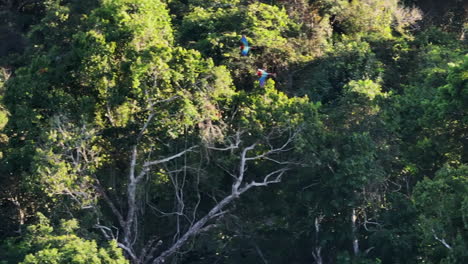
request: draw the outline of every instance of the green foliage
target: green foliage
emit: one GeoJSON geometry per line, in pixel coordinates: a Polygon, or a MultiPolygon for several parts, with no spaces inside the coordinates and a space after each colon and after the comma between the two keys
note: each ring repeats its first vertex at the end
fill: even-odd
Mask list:
{"type": "Polygon", "coordinates": [[[407,36],[408,29],[422,19],[422,13],[419,8],[400,6],[400,1],[394,0],[387,1],[383,0],[374,1],[370,0],[349,1],[341,0],[337,1],[331,0],[322,0],[318,2],[322,7],[323,12],[333,18],[332,22],[335,29],[340,33],[352,36],[364,37],[372,40],[392,39],[395,33],[407,36]]]}
{"type": "Polygon", "coordinates": [[[465,116],[464,113],[466,113],[468,109],[468,103],[467,105],[468,97],[468,54],[463,56],[459,62],[449,64],[450,67],[448,71],[447,81],[447,85],[440,87],[439,91],[440,95],[440,100],[443,105],[440,110],[443,115],[449,116],[449,113],[456,113],[454,118],[462,118],[460,121],[465,122],[467,121],[461,116],[465,116]]]}
{"type": "Polygon", "coordinates": [[[2,263],[22,263],[26,264],[41,263],[91,263],[99,264],[103,263],[114,264],[121,264],[128,263],[123,256],[121,249],[118,248],[115,241],[110,242],[106,247],[99,247],[95,241],[82,239],[75,234],[78,228],[78,223],[76,219],[62,221],[59,227],[55,229],[51,226],[48,219],[41,214],[37,214],[39,219],[38,224],[29,226],[26,233],[22,239],[12,239],[8,240],[2,245],[3,249],[1,255],[3,260],[2,263]]]}
{"type": "Polygon", "coordinates": [[[377,257],[381,259],[383,263],[418,263],[419,249],[420,240],[415,223],[418,216],[418,213],[412,201],[399,192],[395,192],[387,195],[385,204],[380,213],[380,216],[385,226],[376,226],[372,227],[372,232],[369,238],[368,244],[376,247],[369,252],[370,257],[377,257]]]}
{"type": "MultiPolygon", "coordinates": [[[[9,76],[7,70],[0,67],[0,100],[2,100],[5,92],[5,88],[4,87],[7,80],[9,76]]],[[[2,104],[0,107],[0,131],[2,131],[8,121],[8,113],[2,104]]]]}
{"type": "Polygon", "coordinates": [[[292,63],[303,62],[311,57],[310,51],[312,47],[299,38],[301,24],[289,17],[285,10],[278,7],[261,3],[257,3],[244,6],[231,4],[230,8],[220,8],[216,5],[203,7],[199,6],[194,7],[192,11],[184,17],[181,23],[179,34],[181,42],[201,51],[205,55],[212,57],[215,61],[227,64],[233,71],[235,76],[239,76],[236,72],[253,74],[256,69],[254,65],[261,67],[271,66],[275,69],[281,69],[292,63]],[[249,58],[240,58],[239,51],[240,39],[242,34],[246,35],[248,40],[254,48],[250,53],[249,58]]]}
{"type": "Polygon", "coordinates": [[[80,206],[84,207],[95,202],[96,196],[93,184],[94,184],[93,175],[106,161],[106,155],[102,155],[103,149],[97,143],[103,139],[96,135],[96,130],[87,128],[84,123],[81,127],[77,127],[71,123],[66,118],[58,116],[52,119],[51,124],[52,130],[46,134],[45,145],[36,150],[35,163],[35,170],[38,175],[38,180],[37,184],[43,188],[43,191],[53,198],[58,195],[71,195],[74,200],[78,202],[80,206]],[[85,159],[86,162],[80,163],[78,159],[85,159]]]}
{"type": "Polygon", "coordinates": [[[307,97],[299,98],[290,98],[285,94],[274,89],[271,82],[268,82],[264,89],[259,89],[254,95],[243,95],[240,100],[242,102],[240,110],[241,112],[241,122],[240,126],[252,129],[253,132],[260,134],[272,127],[288,127],[292,128],[300,126],[306,118],[311,118],[317,110],[317,105],[309,103],[307,97]]]}
{"type": "Polygon", "coordinates": [[[432,263],[462,263],[468,261],[468,256],[465,251],[468,242],[467,225],[468,208],[466,207],[468,199],[468,166],[462,164],[459,168],[445,167],[437,172],[435,178],[431,180],[427,178],[417,184],[414,197],[415,204],[420,213],[418,225],[422,241],[420,246],[426,258],[432,263]]]}
{"type": "Polygon", "coordinates": [[[331,102],[340,97],[343,92],[343,87],[351,81],[355,81],[367,79],[376,82],[379,80],[382,73],[384,71],[381,63],[371,49],[370,44],[361,40],[354,40],[346,38],[341,42],[336,43],[335,47],[324,56],[300,72],[298,87],[310,96],[314,101],[331,102]]]}
{"type": "Polygon", "coordinates": [[[352,92],[354,92],[366,97],[370,100],[372,100],[377,96],[384,96],[387,94],[383,93],[382,94],[381,88],[379,84],[367,79],[367,80],[352,81],[344,88],[352,92]]]}
{"type": "Polygon", "coordinates": [[[387,1],[380,0],[378,1],[363,0],[355,1],[344,1],[346,0],[334,1],[324,0],[319,2],[325,7],[326,12],[334,16],[338,27],[347,35],[365,35],[378,37],[389,38],[392,36],[391,27],[393,20],[393,13],[397,6],[397,0],[387,1]]]}
{"type": "Polygon", "coordinates": [[[0,182],[0,216],[2,220],[0,258],[6,263],[127,263],[115,240],[106,245],[97,242],[96,223],[116,227],[122,240],[130,206],[138,207],[131,229],[135,231],[125,255],[134,261],[153,245],[157,248],[147,255],[149,261],[165,250],[230,191],[234,175],[239,174],[239,149],[216,151],[233,145],[240,134],[239,146],[256,145],[252,157],[291,140],[288,150],[249,163],[244,179],[247,183],[281,167],[289,169],[281,184],[245,194],[197,234],[166,261],[177,263],[308,263],[322,259],[322,263],[466,263],[468,202],[467,193],[468,56],[461,23],[466,17],[460,4],[451,5],[431,28],[431,14],[422,15],[415,3],[426,9],[434,1],[334,0],[306,1],[101,0],[71,1],[50,0],[46,1],[4,1],[0,2],[2,28],[10,42],[17,38],[17,48],[0,42],[0,182]],[[128,202],[132,170],[147,172],[135,188],[135,204],[128,202]],[[269,77],[265,87],[259,87],[255,73],[258,67],[277,74],[269,77]],[[189,152],[146,170],[146,161],[163,159],[192,147],[189,152]],[[248,57],[239,55],[240,36],[245,35],[253,47],[248,57]],[[71,216],[57,228],[50,224],[71,216]],[[357,255],[352,249],[355,242],[360,243],[357,255]],[[44,212],[50,220],[35,213],[44,212]]]}
{"type": "Polygon", "coordinates": [[[347,252],[343,252],[337,256],[337,263],[343,264],[347,263],[358,264],[380,264],[382,263],[380,259],[368,259],[364,257],[357,257],[349,256],[351,255],[347,252]]]}

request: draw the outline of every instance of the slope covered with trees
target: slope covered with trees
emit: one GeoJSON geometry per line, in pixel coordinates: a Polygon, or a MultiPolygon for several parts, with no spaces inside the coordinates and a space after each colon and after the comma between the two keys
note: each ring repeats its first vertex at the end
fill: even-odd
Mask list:
{"type": "Polygon", "coordinates": [[[339,0],[254,1],[246,0],[44,0],[0,0],[0,221],[0,263],[315,263],[319,264],[372,263],[468,263],[468,41],[468,6],[461,1],[339,0]],[[275,74],[261,87],[256,74],[259,68],[275,74]],[[241,35],[245,35],[252,46],[248,56],[240,55],[241,35]]]}

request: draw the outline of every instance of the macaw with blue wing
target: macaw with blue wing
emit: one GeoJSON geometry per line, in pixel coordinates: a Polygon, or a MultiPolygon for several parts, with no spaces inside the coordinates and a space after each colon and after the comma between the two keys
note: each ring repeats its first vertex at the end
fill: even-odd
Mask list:
{"type": "Polygon", "coordinates": [[[252,48],[249,45],[249,44],[245,36],[246,35],[242,35],[241,41],[242,45],[240,47],[242,57],[243,56],[247,56],[249,51],[252,48]]]}
{"type": "Polygon", "coordinates": [[[276,74],[274,73],[269,73],[266,71],[262,69],[258,69],[257,72],[257,76],[261,77],[260,78],[259,81],[260,87],[263,87],[265,84],[268,77],[269,76],[274,76],[275,78],[276,74]]]}

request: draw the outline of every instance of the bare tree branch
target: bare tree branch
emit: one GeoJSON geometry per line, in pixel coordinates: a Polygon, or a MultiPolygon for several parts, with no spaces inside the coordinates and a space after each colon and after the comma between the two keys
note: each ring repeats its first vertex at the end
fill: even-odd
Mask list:
{"type": "Polygon", "coordinates": [[[124,249],[126,253],[130,256],[133,261],[138,261],[138,259],[135,254],[133,250],[134,249],[132,249],[121,243],[118,243],[118,246],[123,249],[124,249]]]}
{"type": "Polygon", "coordinates": [[[434,238],[438,241],[442,243],[447,249],[452,250],[452,247],[445,241],[446,240],[442,238],[442,239],[437,236],[434,229],[432,229],[433,235],[434,238]]]}
{"type": "Polygon", "coordinates": [[[212,146],[207,147],[208,149],[220,151],[226,151],[231,150],[238,149],[241,142],[241,141],[240,137],[242,133],[241,131],[237,131],[234,139],[235,139],[234,143],[230,142],[232,143],[228,146],[223,148],[215,147],[210,147],[212,146]]]}
{"type": "Polygon", "coordinates": [[[359,241],[357,235],[357,228],[356,224],[357,218],[356,210],[354,207],[352,210],[351,220],[352,236],[353,251],[355,256],[359,255],[359,241]]]}
{"type": "Polygon", "coordinates": [[[172,101],[180,97],[176,95],[169,98],[152,102],[150,101],[149,107],[150,113],[147,119],[139,133],[137,137],[137,143],[140,141],[143,135],[150,123],[154,117],[156,113],[154,111],[154,106],[159,103],[163,103],[172,101]]]}
{"type": "MultiPolygon", "coordinates": [[[[166,250],[153,260],[153,264],[163,264],[167,258],[176,253],[186,244],[189,239],[206,230],[206,224],[211,220],[218,218],[226,213],[223,209],[245,192],[254,187],[268,186],[267,185],[280,182],[282,177],[289,169],[285,167],[273,171],[262,177],[262,181],[256,181],[254,180],[249,183],[245,183],[245,174],[247,171],[247,163],[267,157],[269,155],[283,151],[292,141],[290,137],[285,144],[278,148],[273,148],[259,155],[248,157],[249,152],[255,149],[258,144],[256,143],[250,145],[242,149],[239,162],[237,175],[234,175],[230,194],[220,201],[216,203],[208,213],[190,226],[186,232],[166,250]]],[[[220,151],[224,151],[238,148],[240,143],[240,134],[237,134],[236,139],[236,144],[232,144],[225,148],[211,148],[220,151]]]]}
{"type": "Polygon", "coordinates": [[[104,200],[110,208],[115,216],[116,216],[120,226],[123,228],[124,228],[125,224],[125,222],[120,212],[104,190],[103,190],[98,181],[97,181],[95,185],[95,188],[98,192],[103,198],[104,200]]]}
{"type": "Polygon", "coordinates": [[[158,237],[154,236],[156,237],[154,237],[148,241],[141,251],[140,254],[139,261],[140,263],[144,263],[147,261],[148,257],[151,258],[154,253],[154,249],[155,251],[159,245],[161,245],[162,240],[158,240],[158,237]],[[157,243],[155,246],[154,243],[157,242],[157,243]],[[149,249],[149,253],[148,251],[149,249]]]}
{"type": "Polygon", "coordinates": [[[279,183],[281,180],[282,176],[285,172],[289,170],[288,168],[283,168],[270,173],[266,176],[262,182],[259,182],[253,181],[242,188],[238,190],[238,195],[242,194],[248,190],[253,187],[257,187],[266,186],[273,183],[279,183]],[[269,179],[272,177],[275,176],[272,180],[269,179]]]}
{"type": "Polygon", "coordinates": [[[144,163],[143,166],[144,167],[148,167],[164,163],[180,157],[198,147],[199,146],[193,146],[189,148],[176,154],[169,157],[164,158],[160,160],[149,161],[144,163]]]}
{"type": "Polygon", "coordinates": [[[320,227],[321,223],[324,218],[324,215],[321,214],[317,217],[315,217],[315,223],[314,221],[315,231],[315,247],[312,252],[312,255],[314,259],[316,264],[322,264],[323,262],[322,256],[321,253],[322,248],[319,244],[320,227]]]}
{"type": "Polygon", "coordinates": [[[259,247],[256,243],[254,243],[254,247],[255,247],[257,253],[262,260],[264,264],[268,264],[268,262],[265,257],[263,253],[259,247]]]}
{"type": "Polygon", "coordinates": [[[138,236],[137,228],[136,215],[136,211],[138,207],[136,203],[137,190],[137,186],[148,172],[152,166],[168,162],[174,159],[178,158],[182,156],[198,146],[194,146],[171,156],[158,160],[144,162],[141,170],[137,177],[135,177],[135,173],[138,156],[137,149],[137,144],[132,148],[132,152],[130,162],[129,180],[127,188],[127,212],[126,219],[122,227],[124,232],[123,233],[123,242],[122,244],[126,246],[126,251],[134,254],[132,246],[135,242],[138,236]]]}

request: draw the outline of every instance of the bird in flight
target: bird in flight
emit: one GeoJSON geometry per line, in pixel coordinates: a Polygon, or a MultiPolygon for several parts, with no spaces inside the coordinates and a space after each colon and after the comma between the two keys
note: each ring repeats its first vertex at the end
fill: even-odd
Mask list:
{"type": "Polygon", "coordinates": [[[242,35],[241,42],[242,43],[240,47],[242,57],[243,56],[247,56],[249,51],[252,48],[249,45],[249,44],[245,36],[246,35],[242,35]]]}
{"type": "Polygon", "coordinates": [[[257,76],[261,77],[260,78],[259,81],[260,87],[263,87],[269,75],[270,76],[276,77],[276,74],[274,73],[269,73],[265,70],[262,69],[258,69],[257,72],[257,76]]]}

